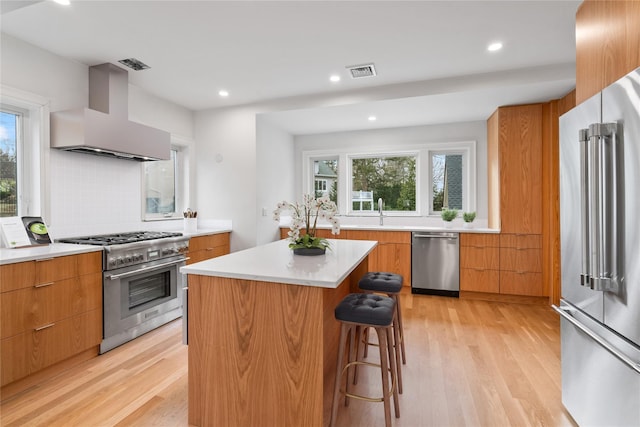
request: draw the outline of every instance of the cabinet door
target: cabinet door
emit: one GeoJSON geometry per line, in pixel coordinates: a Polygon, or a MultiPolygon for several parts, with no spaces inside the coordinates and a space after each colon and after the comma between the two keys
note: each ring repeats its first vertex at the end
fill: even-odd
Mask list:
{"type": "Polygon", "coordinates": [[[409,287],[411,284],[411,246],[407,244],[389,243],[379,243],[377,249],[377,253],[376,268],[374,269],[369,266],[369,270],[374,271],[381,271],[393,273],[401,275],[403,278],[403,285],[409,287]]]}
{"type": "Polygon", "coordinates": [[[500,193],[500,203],[501,233],[520,233],[541,234],[542,226],[542,104],[537,104],[499,108],[500,193]]]}
{"type": "Polygon", "coordinates": [[[499,279],[500,281],[500,274],[499,270],[494,270],[474,268],[462,268],[460,272],[460,290],[463,291],[498,293],[500,292],[499,279]]]}

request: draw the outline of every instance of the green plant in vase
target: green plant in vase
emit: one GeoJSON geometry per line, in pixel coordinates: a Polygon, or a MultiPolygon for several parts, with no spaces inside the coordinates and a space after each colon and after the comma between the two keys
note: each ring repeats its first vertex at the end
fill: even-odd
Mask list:
{"type": "Polygon", "coordinates": [[[451,222],[456,218],[458,214],[458,210],[454,209],[448,209],[444,208],[441,212],[441,217],[445,223],[445,227],[447,228],[451,228],[452,227],[452,223],[451,222]]]}
{"type": "Polygon", "coordinates": [[[472,222],[475,220],[476,216],[476,212],[465,212],[463,213],[464,227],[467,228],[472,228],[472,222]]]}

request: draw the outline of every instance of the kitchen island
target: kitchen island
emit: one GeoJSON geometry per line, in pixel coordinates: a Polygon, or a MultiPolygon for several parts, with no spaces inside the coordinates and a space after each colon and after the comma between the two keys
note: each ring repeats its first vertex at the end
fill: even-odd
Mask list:
{"type": "Polygon", "coordinates": [[[275,242],[183,267],[180,272],[188,274],[188,302],[189,424],[199,426],[328,426],[339,336],[339,323],[334,320],[334,308],[347,293],[356,291],[359,278],[368,271],[368,255],[376,245],[374,241],[330,240],[331,250],[320,256],[294,256],[285,240],[275,242]]]}

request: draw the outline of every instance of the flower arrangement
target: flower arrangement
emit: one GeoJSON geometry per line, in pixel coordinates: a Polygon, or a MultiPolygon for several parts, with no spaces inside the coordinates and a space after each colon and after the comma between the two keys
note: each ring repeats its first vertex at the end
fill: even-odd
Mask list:
{"type": "Polygon", "coordinates": [[[336,204],[330,200],[328,196],[317,198],[309,194],[304,194],[302,203],[293,203],[285,201],[278,203],[276,210],[273,211],[273,219],[280,222],[280,214],[284,211],[290,211],[292,215],[292,221],[288,235],[290,243],[288,247],[292,249],[309,248],[316,248],[325,249],[329,246],[329,242],[325,239],[316,236],[318,219],[325,220],[331,224],[332,228],[331,232],[335,235],[340,233],[340,229],[338,219],[336,218],[337,210],[336,204]],[[304,228],[304,234],[300,234],[304,228]]]}

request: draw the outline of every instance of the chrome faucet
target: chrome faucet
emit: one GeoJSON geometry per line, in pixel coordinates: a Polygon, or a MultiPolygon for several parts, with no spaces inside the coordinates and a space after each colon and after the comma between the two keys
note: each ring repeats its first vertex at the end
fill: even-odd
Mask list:
{"type": "Polygon", "coordinates": [[[380,217],[379,223],[382,227],[383,223],[383,199],[379,197],[378,201],[379,219],[380,217]]]}

